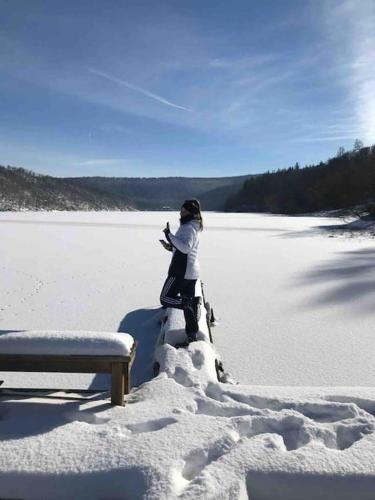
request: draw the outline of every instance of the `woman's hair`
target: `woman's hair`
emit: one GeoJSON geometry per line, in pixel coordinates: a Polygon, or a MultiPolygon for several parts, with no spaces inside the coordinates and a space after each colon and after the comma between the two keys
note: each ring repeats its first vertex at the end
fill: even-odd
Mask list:
{"type": "Polygon", "coordinates": [[[194,217],[194,219],[198,221],[200,225],[200,229],[202,232],[203,228],[203,220],[201,212],[201,208],[199,200],[195,199],[188,199],[190,200],[185,200],[185,201],[182,206],[183,207],[191,213],[194,217]]]}

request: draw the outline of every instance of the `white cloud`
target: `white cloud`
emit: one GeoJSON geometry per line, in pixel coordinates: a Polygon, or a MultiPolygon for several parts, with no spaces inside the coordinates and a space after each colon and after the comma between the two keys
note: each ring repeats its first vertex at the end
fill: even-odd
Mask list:
{"type": "Polygon", "coordinates": [[[73,163],[77,166],[111,166],[122,165],[129,161],[127,160],[129,159],[121,158],[97,158],[93,159],[86,160],[80,161],[73,163]]]}
{"type": "Polygon", "coordinates": [[[375,143],[375,10],[375,2],[371,0],[345,0],[338,3],[330,4],[327,13],[327,24],[330,38],[335,48],[336,58],[339,63],[337,69],[342,82],[347,88],[354,106],[355,114],[353,121],[357,122],[360,131],[359,136],[366,144],[375,143]]]}

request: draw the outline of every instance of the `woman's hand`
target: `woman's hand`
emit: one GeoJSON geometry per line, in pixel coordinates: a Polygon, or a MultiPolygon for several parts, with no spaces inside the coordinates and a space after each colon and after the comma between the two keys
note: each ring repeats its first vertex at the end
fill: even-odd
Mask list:
{"type": "Polygon", "coordinates": [[[172,251],[172,245],[163,240],[159,240],[162,245],[166,250],[171,251],[172,251]]]}
{"type": "Polygon", "coordinates": [[[163,230],[164,233],[166,237],[170,234],[170,230],[169,221],[168,223],[167,221],[166,226],[163,230]]]}

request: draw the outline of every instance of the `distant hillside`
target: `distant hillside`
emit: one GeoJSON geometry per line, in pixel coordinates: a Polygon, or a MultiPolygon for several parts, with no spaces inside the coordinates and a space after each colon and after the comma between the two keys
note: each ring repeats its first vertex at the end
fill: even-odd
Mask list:
{"type": "Polygon", "coordinates": [[[87,189],[64,180],[44,175],[37,174],[31,171],[21,168],[0,166],[0,210],[4,211],[29,210],[127,210],[131,209],[131,205],[124,199],[120,199],[113,196],[111,197],[97,189],[87,189]]]}
{"type": "Polygon", "coordinates": [[[0,166],[0,210],[148,210],[179,209],[182,201],[189,198],[198,198],[201,202],[203,210],[259,212],[294,214],[343,209],[349,209],[355,206],[372,206],[370,211],[375,213],[375,146],[370,147],[360,147],[348,152],[341,151],[335,158],[331,158],[327,162],[301,168],[297,164],[292,167],[262,174],[244,176],[217,178],[196,178],[178,177],[156,178],[127,178],[103,177],[57,178],[38,174],[22,168],[0,166]]]}
{"type": "Polygon", "coordinates": [[[178,209],[185,198],[199,198],[204,210],[223,210],[228,197],[237,191],[249,176],[218,178],[184,178],[180,177],[160,178],[109,178],[103,177],[59,178],[38,174],[22,168],[0,166],[0,210],[132,210],[145,210],[178,209]]]}
{"type": "Polygon", "coordinates": [[[293,167],[259,175],[246,180],[240,190],[229,198],[225,207],[225,211],[261,212],[291,214],[298,214],[325,210],[346,209],[359,205],[370,205],[375,203],[375,145],[347,152],[341,152],[338,156],[318,165],[301,168],[297,165],[293,167]]]}
{"type": "Polygon", "coordinates": [[[155,178],[118,178],[96,177],[66,178],[65,180],[74,185],[82,188],[99,190],[112,197],[129,200],[133,207],[140,210],[159,210],[167,207],[178,209],[184,199],[196,198],[200,200],[204,210],[223,210],[228,197],[237,191],[246,179],[252,176],[239,176],[237,177],[213,178],[197,178],[177,177],[155,178]]]}

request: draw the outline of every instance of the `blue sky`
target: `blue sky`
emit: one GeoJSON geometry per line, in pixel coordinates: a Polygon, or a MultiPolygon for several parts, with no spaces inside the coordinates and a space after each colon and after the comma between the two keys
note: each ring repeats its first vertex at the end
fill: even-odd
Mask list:
{"type": "Polygon", "coordinates": [[[193,0],[58,0],[0,0],[0,164],[11,164],[58,176],[224,176],[263,172],[292,165],[297,161],[302,165],[315,163],[334,155],[340,145],[350,150],[356,137],[368,145],[375,143],[375,2],[371,0],[193,0]]]}

